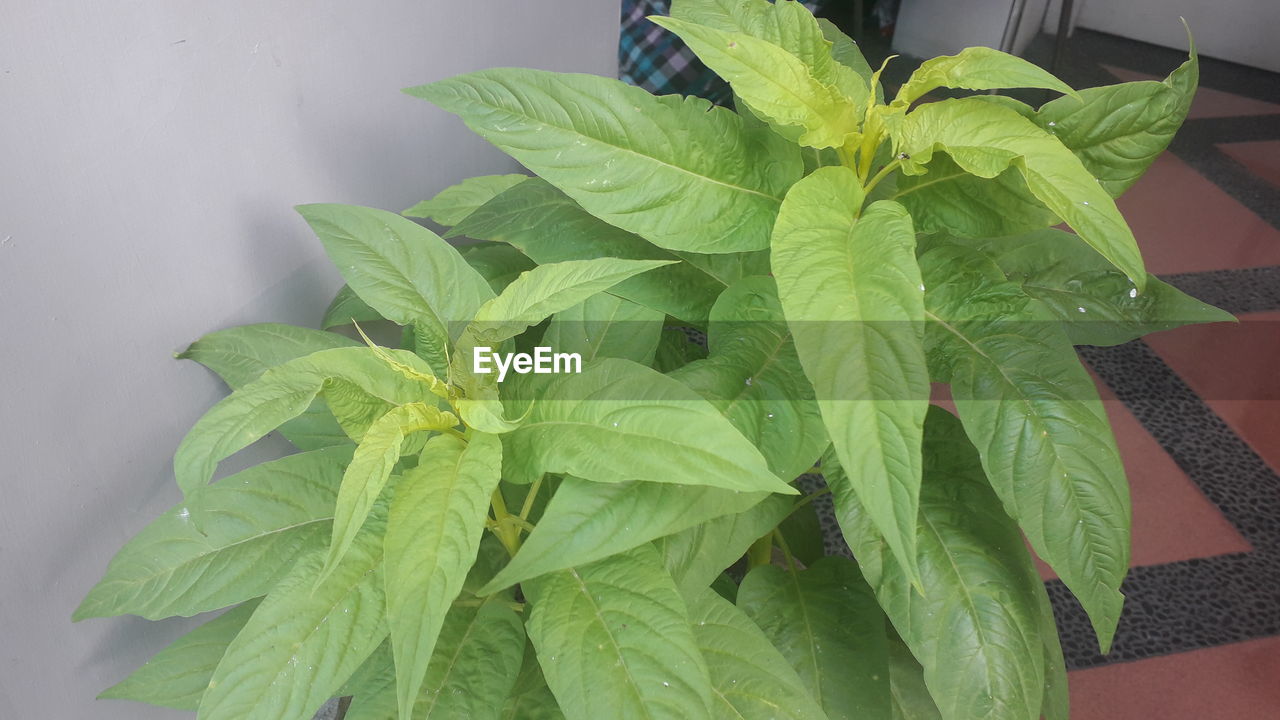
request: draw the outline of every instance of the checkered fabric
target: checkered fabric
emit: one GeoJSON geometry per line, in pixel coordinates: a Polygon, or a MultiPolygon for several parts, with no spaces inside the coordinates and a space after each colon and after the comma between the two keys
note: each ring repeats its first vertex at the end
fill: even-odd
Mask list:
{"type": "MultiPolygon", "coordinates": [[[[718,104],[726,105],[731,103],[731,94],[728,85],[701,63],[687,46],[673,34],[648,21],[646,17],[652,15],[668,15],[671,0],[622,0],[621,25],[619,48],[619,78],[659,95],[674,94],[701,96],[718,104]]],[[[822,3],[813,1],[804,4],[817,13],[822,3]]]]}

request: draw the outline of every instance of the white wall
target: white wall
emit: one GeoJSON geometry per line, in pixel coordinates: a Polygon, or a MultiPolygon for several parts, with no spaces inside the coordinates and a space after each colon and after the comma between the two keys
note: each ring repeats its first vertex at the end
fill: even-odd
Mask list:
{"type": "Polygon", "coordinates": [[[0,0],[0,459],[0,716],[10,718],[167,718],[187,715],[92,697],[190,626],[190,621],[90,620],[72,626],[69,615],[121,544],[178,498],[169,459],[183,433],[225,390],[205,369],[169,357],[204,332],[259,320],[314,324],[339,282],[292,205],[334,200],[400,209],[463,177],[512,168],[499,153],[466,132],[459,121],[398,90],[468,70],[504,64],[614,74],[618,5],[604,0],[467,0],[398,0],[358,3],[335,0],[115,0],[0,0]]]}
{"type": "Polygon", "coordinates": [[[1079,26],[1182,50],[1186,47],[1186,32],[1177,18],[1185,17],[1194,35],[1200,54],[1280,72],[1280,2],[1274,0],[1113,0],[1086,0],[1077,21],[1079,26]]]}

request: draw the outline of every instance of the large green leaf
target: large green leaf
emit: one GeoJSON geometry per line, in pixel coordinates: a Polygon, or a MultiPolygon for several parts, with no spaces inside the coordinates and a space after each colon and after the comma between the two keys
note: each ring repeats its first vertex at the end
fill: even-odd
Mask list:
{"type": "MultiPolygon", "coordinates": [[[[922,488],[919,524],[918,565],[923,577],[923,591],[914,589],[894,556],[884,550],[885,542],[866,515],[844,527],[844,534],[887,615],[924,669],[924,679],[945,720],[1036,720],[1040,715],[1044,673],[1038,602],[1039,582],[1016,525],[1001,511],[1000,503],[988,487],[978,457],[954,417],[937,407],[930,410],[924,452],[926,471],[922,488]]],[[[838,483],[832,483],[835,502],[858,514],[859,502],[838,483]]],[[[828,477],[843,473],[835,461],[823,465],[828,477]]]]}
{"type": "Polygon", "coordinates": [[[671,374],[713,403],[761,452],[780,478],[794,478],[809,469],[829,442],[812,388],[804,375],[772,277],[746,277],[723,292],[711,313],[708,334],[709,357],[687,364],[671,374]]]}
{"type": "Polygon", "coordinates": [[[536,263],[513,246],[504,243],[492,242],[480,242],[460,247],[459,251],[466,261],[470,265],[486,279],[495,293],[499,293],[522,273],[535,267],[536,263]]]}
{"type": "Polygon", "coordinates": [[[1088,611],[1104,651],[1109,646],[1124,600],[1118,589],[1128,569],[1130,506],[1123,465],[1093,381],[1079,362],[1058,323],[1039,304],[1002,279],[1000,270],[980,253],[941,242],[920,257],[928,291],[931,355],[936,358],[935,379],[949,382],[965,431],[975,443],[992,486],[1037,553],[1051,565],[1088,611]]]}
{"type": "Polygon", "coordinates": [[[895,132],[895,149],[907,158],[902,161],[904,173],[920,175],[936,150],[946,151],[957,166],[979,177],[994,178],[1012,167],[1021,173],[1030,192],[1072,228],[1096,250],[1128,275],[1141,292],[1147,276],[1133,235],[1109,195],[1074,154],[1044,130],[1010,108],[969,98],[924,104],[905,116],[895,132]]]}
{"type": "Polygon", "coordinates": [[[491,496],[499,481],[501,468],[501,443],[495,436],[472,432],[468,442],[449,435],[439,435],[429,440],[417,467],[406,472],[392,502],[386,540],[386,585],[388,616],[397,673],[397,689],[401,717],[408,719],[424,678],[449,607],[461,591],[468,571],[476,559],[491,496]]]}
{"type": "Polygon", "coordinates": [[[520,375],[514,382],[516,400],[509,403],[509,416],[526,418],[518,429],[503,436],[508,458],[515,460],[504,465],[504,477],[517,482],[528,482],[546,472],[560,472],[598,482],[642,481],[720,487],[730,490],[792,493],[796,492],[770,472],[763,456],[710,403],[677,381],[631,361],[610,358],[598,362],[578,375],[520,375]]]}
{"type": "Polygon", "coordinates": [[[564,716],[546,683],[532,643],[526,646],[525,656],[515,683],[501,715],[502,720],[563,720],[564,716]]]}
{"type": "Polygon", "coordinates": [[[481,206],[502,192],[530,178],[530,176],[522,174],[503,174],[472,177],[443,190],[429,200],[422,201],[405,210],[401,214],[410,217],[427,218],[446,226],[456,225],[481,206]]]}
{"type": "Polygon", "coordinates": [[[186,493],[208,482],[218,462],[251,444],[283,423],[305,412],[322,389],[338,379],[347,392],[355,391],[393,405],[434,400],[431,370],[413,352],[351,347],[319,351],[273,367],[214,406],[200,419],[180,444],[175,456],[175,473],[178,484],[186,493]]]}
{"type": "Polygon", "coordinates": [[[313,204],[297,208],[322,241],[329,256],[352,289],[383,317],[402,325],[414,324],[456,337],[464,322],[469,321],[482,303],[494,296],[488,283],[466,263],[458,252],[433,232],[403,217],[383,210],[337,204],[313,204]]]}
{"type": "Polygon", "coordinates": [[[644,260],[669,260],[685,258],[687,262],[663,266],[621,282],[612,289],[612,293],[663,313],[691,322],[704,322],[714,301],[727,284],[697,260],[718,257],[683,253],[679,255],[655,246],[639,236],[611,225],[593,216],[566,195],[544,180],[533,179],[504,192],[476,211],[454,229],[451,234],[510,244],[539,264],[605,257],[644,260]]]}
{"type": "Polygon", "coordinates": [[[531,605],[527,628],[548,684],[568,720],[629,719],[709,720],[711,688],[708,671],[695,640],[685,604],[654,548],[646,545],[592,564],[547,575],[523,586],[531,605]]]}
{"type": "Polygon", "coordinates": [[[906,568],[912,567],[920,470],[919,446],[930,388],[923,343],[924,321],[923,286],[914,255],[915,239],[910,217],[899,204],[881,201],[861,210],[862,192],[853,171],[843,167],[820,168],[792,188],[785,200],[774,235],[772,263],[779,294],[804,371],[815,389],[822,417],[841,462],[856,470],[849,474],[860,499],[906,568]]]}
{"type": "Polygon", "coordinates": [[[1079,96],[1071,87],[1036,65],[1020,58],[988,47],[969,47],[954,55],[937,57],[924,61],[900,88],[894,100],[894,105],[907,106],[934,89],[941,87],[980,90],[1007,88],[1043,88],[1063,93],[1078,101],[1079,96]]]}
{"type": "Polygon", "coordinates": [[[355,672],[335,695],[342,696],[352,696],[351,701],[343,720],[398,720],[398,710],[395,686],[395,668],[389,641],[384,641],[355,672]]]}
{"type": "Polygon", "coordinates": [[[335,295],[326,310],[322,320],[321,327],[327,330],[336,327],[353,324],[360,324],[385,320],[380,314],[359,297],[351,287],[344,284],[335,295]]]}
{"type": "Polygon", "coordinates": [[[989,237],[1015,235],[1048,227],[1059,221],[1029,190],[1021,172],[1010,168],[989,179],[973,175],[958,165],[945,152],[937,152],[927,166],[928,172],[922,175],[897,175],[894,191],[889,197],[903,204],[911,214],[917,230],[924,233],[943,232],[968,237],[989,237]]]}
{"type": "Polygon", "coordinates": [[[196,710],[217,665],[230,643],[240,631],[258,605],[256,600],[243,604],[192,630],[163,649],[121,682],[103,691],[97,698],[104,699],[126,699],[183,710],[196,710]]]}
{"type": "Polygon", "coordinates": [[[250,717],[269,717],[284,720],[308,720],[323,705],[382,643],[387,632],[381,568],[385,510],[384,505],[371,518],[338,567],[318,586],[316,581],[322,568],[325,553],[318,551],[300,560],[289,574],[268,595],[230,646],[217,668],[199,708],[199,720],[239,720],[250,717]]]}
{"type": "Polygon", "coordinates": [[[512,560],[480,593],[486,594],[548,572],[585,564],[680,531],[719,516],[744,511],[763,500],[766,493],[744,493],[712,487],[648,482],[597,483],[566,476],[536,525],[512,560]]]}
{"type": "MultiPolygon", "coordinates": [[[[269,368],[320,350],[354,346],[355,342],[338,334],[281,324],[263,323],[237,327],[208,334],[196,341],[176,357],[197,361],[217,373],[231,389],[236,390],[261,376],[269,368]]],[[[348,438],[329,412],[323,400],[317,400],[302,415],[280,426],[280,433],[303,451],[349,442],[348,438]]]]}
{"type": "MultiPolygon", "coordinates": [[[[834,60],[852,69],[859,78],[869,87],[874,79],[874,72],[855,41],[844,33],[832,22],[825,18],[818,18],[818,24],[825,39],[832,43],[831,53],[834,60]]],[[[878,83],[874,89],[877,97],[877,102],[883,102],[883,92],[878,83]]]]}
{"type": "Polygon", "coordinates": [[[598,358],[614,357],[627,359],[649,366],[654,359],[663,325],[664,315],[660,312],[609,293],[599,293],[574,306],[556,314],[543,336],[543,344],[563,353],[579,353],[584,364],[590,364],[598,358]]]}
{"type": "Polygon", "coordinates": [[[1135,183],[1159,154],[1163,152],[1186,117],[1198,83],[1198,58],[1192,42],[1190,49],[1190,58],[1162,82],[1135,82],[1087,89],[1080,92],[1080,100],[1061,98],[1043,105],[1033,118],[1037,124],[1054,135],[1077,155],[1089,171],[1113,197],[1117,197],[1135,183]]]}
{"type": "Polygon", "coordinates": [[[812,62],[824,62],[821,70],[779,45],[742,32],[726,31],[669,17],[652,17],[652,21],[678,35],[708,67],[730,83],[736,95],[746,102],[751,109],[790,136],[797,135],[788,128],[800,128],[803,132],[793,138],[803,146],[819,148],[840,148],[858,134],[858,123],[867,100],[868,89],[851,69],[832,61],[830,47],[810,14],[811,31],[802,41],[807,45],[802,49],[812,62]],[[845,76],[839,85],[832,82],[835,72],[845,76]],[[845,95],[851,89],[855,91],[853,97],[845,95]]]}
{"type": "Polygon", "coordinates": [[[1196,323],[1234,321],[1230,314],[1187,295],[1152,275],[1148,275],[1146,289],[1140,294],[1124,275],[1073,234],[1055,229],[1046,229],[1025,235],[965,242],[989,255],[1013,282],[1017,283],[1028,294],[1042,302],[1066,323],[1065,331],[1073,344],[1107,346],[1127,342],[1150,333],[1196,323]]]}
{"type": "Polygon", "coordinates": [[[446,617],[419,696],[411,711],[414,720],[499,720],[507,698],[515,686],[525,650],[525,632],[520,618],[504,599],[495,598],[477,607],[454,606],[446,617]]]}
{"type": "Polygon", "coordinates": [[[747,720],[826,720],[827,716],[783,655],[743,612],[708,587],[686,594],[695,639],[707,663],[713,688],[713,713],[715,717],[747,720]]]}
{"type": "Polygon", "coordinates": [[[789,497],[773,495],[744,511],[723,515],[674,534],[660,538],[654,543],[663,557],[666,568],[682,591],[686,593],[708,586],[728,567],[741,558],[752,543],[773,529],[792,511],[795,502],[789,497]]]}
{"type": "Polygon", "coordinates": [[[909,649],[896,634],[891,634],[889,640],[890,683],[892,700],[892,720],[941,720],[941,716],[925,684],[923,668],[911,653],[909,649]]]}
{"type": "Polygon", "coordinates": [[[130,613],[154,620],[175,615],[190,616],[260,596],[272,589],[299,555],[325,544],[342,473],[353,452],[349,445],[292,455],[245,470],[215,484],[190,492],[184,502],[164,513],[125,545],[110,563],[104,577],[92,589],[75,612],[73,620],[130,613]]]}
{"type": "Polygon", "coordinates": [[[697,98],[657,97],[616,80],[594,76],[516,69],[496,69],[467,74],[405,91],[461,116],[470,128],[569,195],[591,214],[669,249],[725,253],[767,247],[769,232],[785,189],[800,176],[801,168],[798,150],[767,130],[747,130],[737,114],[697,98]]]}
{"type": "Polygon", "coordinates": [[[888,718],[890,703],[887,643],[883,617],[871,592],[852,559],[828,556],[806,570],[762,564],[748,572],[739,590],[737,603],[797,672],[811,696],[816,698],[831,719],[888,718]]]}
{"type": "Polygon", "coordinates": [[[1045,720],[1069,720],[1070,710],[1070,702],[1068,688],[1068,676],[1052,605],[1042,583],[1038,593],[1040,625],[1040,632],[1043,643],[1045,674],[1044,694],[1041,711],[1045,720]]]}

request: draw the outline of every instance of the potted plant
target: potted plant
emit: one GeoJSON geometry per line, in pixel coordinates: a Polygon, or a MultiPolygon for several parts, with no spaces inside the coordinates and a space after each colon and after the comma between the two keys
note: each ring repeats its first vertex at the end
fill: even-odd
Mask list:
{"type": "Polygon", "coordinates": [[[737,111],[687,97],[658,97],[603,77],[504,68],[472,73],[406,91],[443,107],[536,174],[474,177],[405,212],[482,242],[457,248],[421,224],[386,211],[334,204],[299,207],[346,280],[319,330],[264,323],[210,333],[181,355],[214,369],[234,391],[198,422],[177,450],[174,469],[185,499],[122,548],[75,618],[131,614],[153,619],[232,608],[180,639],[104,695],[196,710],[201,719],[308,718],[330,697],[351,696],[348,718],[1063,718],[1067,713],[1064,663],[1048,601],[1022,536],[1084,604],[1105,652],[1118,623],[1129,550],[1129,499],[1119,456],[1094,386],[1071,345],[1121,343],[1158,329],[1230,318],[1150,276],[1113,199],[1134,183],[1183,121],[1198,77],[1195,55],[1165,80],[1074,90],[1031,63],[982,47],[931,60],[889,97],[853,42],[794,2],[677,0],[671,17],[653,20],[678,35],[735,90],[737,111]],[[211,483],[218,462],[277,429],[300,451],[211,483]],[[1044,88],[1062,96],[1037,108],[994,94],[920,103],[939,88],[1044,88]],[[824,556],[815,506],[828,503],[855,558],[824,556]],[[361,328],[378,323],[402,327],[400,348],[375,345],[361,328]],[[955,413],[930,403],[931,384],[949,385],[955,413]]]}

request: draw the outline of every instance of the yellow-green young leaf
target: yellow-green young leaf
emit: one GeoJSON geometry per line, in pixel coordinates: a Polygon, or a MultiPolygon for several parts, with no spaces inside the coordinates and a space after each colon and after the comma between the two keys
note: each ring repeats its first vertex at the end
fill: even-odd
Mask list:
{"type": "Polygon", "coordinates": [[[564,716],[546,683],[532,643],[526,645],[525,655],[516,682],[500,716],[502,720],[563,720],[564,716]]]}
{"type": "Polygon", "coordinates": [[[1131,509],[1123,465],[1096,388],[1055,319],[1038,303],[1001,278],[1000,270],[981,253],[941,242],[922,255],[930,317],[930,352],[935,361],[935,379],[949,382],[965,430],[976,445],[992,487],[1040,557],[1051,565],[1089,613],[1104,653],[1109,646],[1124,602],[1119,588],[1129,566],[1131,509]]]}
{"type": "Polygon", "coordinates": [[[350,445],[297,454],[256,466],[189,493],[185,501],[160,516],[122,548],[109,565],[105,574],[76,609],[73,619],[131,614],[154,620],[176,615],[191,616],[263,595],[276,584],[299,555],[324,546],[333,515],[333,508],[342,474],[353,453],[350,445]]]}
{"type": "Polygon", "coordinates": [[[614,357],[628,359],[647,366],[653,362],[665,318],[662,313],[610,293],[599,293],[572,307],[556,313],[542,338],[542,344],[554,348],[557,352],[578,353],[584,364],[590,364],[598,358],[614,357]]]}
{"type": "Polygon", "coordinates": [[[895,146],[910,158],[903,163],[904,172],[918,175],[937,149],[947,152],[957,165],[973,175],[992,179],[1011,167],[1022,173],[1030,192],[1080,235],[1089,244],[1122,271],[1142,290],[1147,277],[1134,237],[1109,195],[1069,149],[1029,120],[1009,108],[968,98],[923,104],[905,117],[896,131],[895,146]]]}
{"type": "Polygon", "coordinates": [[[826,720],[827,716],[787,660],[756,625],[739,609],[708,587],[685,595],[696,642],[707,662],[713,689],[713,712],[716,717],[750,720],[826,720]]]}
{"type": "Polygon", "coordinates": [[[199,708],[198,720],[237,720],[260,717],[307,720],[328,700],[382,643],[387,633],[385,599],[382,587],[382,549],[386,507],[380,505],[338,567],[322,583],[316,584],[325,558],[322,550],[304,557],[267,596],[229,647],[214,673],[199,708]]]}
{"type": "Polygon", "coordinates": [[[790,663],[813,698],[817,699],[830,719],[888,718],[890,705],[887,645],[883,614],[853,561],[842,557],[826,557],[805,570],[763,564],[747,573],[739,590],[737,604],[790,663]]]}
{"type": "Polygon", "coordinates": [[[941,720],[941,716],[925,684],[923,668],[902,640],[894,633],[890,633],[889,642],[889,665],[893,720],[941,720]]]}
{"type": "Polygon", "coordinates": [[[941,87],[980,90],[1008,88],[1043,88],[1063,93],[1078,100],[1079,96],[1071,87],[1036,65],[1018,57],[988,47],[968,47],[956,55],[935,57],[922,63],[897,93],[893,105],[907,106],[934,89],[941,87]]]}
{"type": "Polygon", "coordinates": [[[335,295],[327,308],[323,317],[321,327],[327,330],[333,328],[357,323],[361,324],[386,320],[380,314],[361,299],[350,286],[344,284],[335,295]]]}
{"type": "Polygon", "coordinates": [[[217,665],[229,645],[247,621],[259,602],[255,600],[245,603],[200,626],[179,638],[154,656],[124,680],[100,693],[98,699],[124,699],[183,710],[196,710],[217,665]]]}
{"type": "Polygon", "coordinates": [[[474,720],[498,720],[517,679],[525,649],[525,631],[519,615],[510,607],[506,599],[494,598],[478,607],[459,606],[449,610],[421,692],[416,701],[412,716],[416,720],[452,720],[459,717],[474,720]]]}
{"type": "Polygon", "coordinates": [[[351,288],[371,307],[387,319],[402,325],[418,324],[455,337],[483,302],[494,297],[488,283],[464,261],[458,252],[433,232],[403,217],[383,210],[336,204],[299,205],[298,210],[324,244],[327,253],[351,288]]]}
{"type": "MultiPolygon", "coordinates": [[[[269,368],[320,350],[353,346],[357,343],[341,335],[281,324],[265,323],[243,326],[215,332],[202,337],[176,357],[194,360],[215,371],[234,391],[258,378],[269,368]]],[[[279,427],[280,433],[301,450],[311,450],[349,442],[349,439],[331,415],[323,400],[317,400],[303,414],[279,427]]]]}
{"type": "Polygon", "coordinates": [[[1159,154],[1163,152],[1186,117],[1198,83],[1198,58],[1192,41],[1189,60],[1176,69],[1162,82],[1149,81],[1120,84],[1081,90],[1079,99],[1059,98],[1042,106],[1033,119],[1038,125],[1054,135],[1077,155],[1089,171],[1113,197],[1117,197],[1135,183],[1159,154]]]}
{"type": "Polygon", "coordinates": [[[748,277],[736,283],[723,293],[711,312],[707,337],[710,356],[683,366],[670,374],[712,402],[761,452],[780,478],[794,478],[809,469],[829,443],[813,390],[803,372],[778,296],[775,281],[768,277],[748,277]]]}
{"type": "Polygon", "coordinates": [[[656,540],[654,544],[662,555],[666,568],[683,593],[687,593],[709,586],[725,569],[743,557],[750,545],[779,524],[792,510],[794,503],[793,498],[771,495],[759,503],[742,512],[727,514],[656,540]]]}
{"type": "Polygon", "coordinates": [[[569,195],[591,214],[669,249],[703,252],[731,252],[764,248],[783,192],[803,172],[797,148],[765,129],[747,130],[736,113],[696,98],[658,97],[610,78],[519,69],[496,69],[462,75],[405,91],[461,116],[470,128],[569,195]]]}
{"type": "MultiPolygon", "coordinates": [[[[833,44],[831,50],[833,59],[851,69],[869,87],[873,81],[874,71],[870,66],[854,40],[845,34],[832,22],[825,18],[818,18],[817,22],[825,39],[833,44]]],[[[874,89],[877,97],[877,102],[883,102],[883,91],[878,82],[874,89]]]]}
{"type": "Polygon", "coordinates": [[[460,252],[468,263],[487,280],[495,293],[499,293],[522,273],[535,267],[536,263],[513,246],[495,242],[480,242],[459,248],[460,252]]]}
{"type": "MultiPolygon", "coordinates": [[[[879,601],[895,628],[924,668],[924,680],[944,720],[1036,720],[1040,715],[1044,679],[1043,652],[1037,596],[1041,585],[1015,524],[1002,512],[1000,503],[987,484],[977,455],[954,416],[933,406],[926,425],[925,474],[921,495],[918,565],[923,577],[923,591],[914,588],[868,518],[853,522],[843,531],[879,601]]],[[[857,510],[857,501],[842,491],[835,491],[834,500],[857,510]]],[[[822,467],[827,476],[843,473],[834,459],[822,467]]]]}
{"type": "Polygon", "coordinates": [[[565,477],[537,524],[510,563],[479,592],[484,595],[545,573],[592,562],[723,515],[745,511],[763,500],[767,493],[745,493],[703,486],[686,486],[647,482],[601,483],[565,477]]]}
{"type": "MultiPolygon", "coordinates": [[[[802,145],[815,148],[842,147],[857,131],[868,91],[864,85],[860,87],[862,98],[849,98],[837,87],[816,77],[804,61],[775,44],[741,32],[729,32],[668,17],[651,17],[652,21],[678,35],[708,67],[730,83],[736,95],[742,98],[754,111],[775,126],[804,129],[796,140],[802,145]]],[[[825,46],[827,65],[834,68],[829,47],[818,30],[817,41],[825,46]]],[[[856,82],[861,82],[850,69],[846,74],[856,82]]]]}
{"type": "Polygon", "coordinates": [[[1235,321],[1229,313],[1197,300],[1148,273],[1146,289],[1140,293],[1126,277],[1075,235],[1056,229],[1044,229],[1026,235],[959,242],[984,252],[1025,292],[1043,303],[1065,323],[1065,330],[1072,344],[1106,346],[1120,344],[1148,334],[1189,324],[1235,321]]]}
{"type": "Polygon", "coordinates": [[[719,487],[730,490],[776,492],[793,495],[796,491],[773,475],[759,451],[707,401],[679,382],[634,362],[612,358],[603,360],[579,374],[555,375],[523,375],[505,384],[513,389],[507,415],[526,418],[518,428],[503,436],[507,459],[503,477],[525,483],[545,472],[565,473],[596,482],[642,481],[719,487]]]}
{"type": "Polygon", "coordinates": [[[419,432],[442,431],[460,424],[458,418],[451,413],[423,403],[409,403],[392,409],[372,424],[355,450],[350,464],[347,468],[337,497],[329,555],[321,580],[336,566],[352,543],[381,494],[402,454],[406,436],[419,432]]]}
{"type": "MultiPolygon", "coordinates": [[[[618,296],[689,322],[704,323],[714,301],[727,283],[698,260],[721,257],[717,255],[704,256],[688,253],[676,254],[658,247],[634,234],[613,226],[593,216],[561,191],[542,179],[531,179],[501,194],[469,216],[450,234],[510,244],[539,264],[606,257],[640,260],[673,260],[684,258],[687,262],[665,265],[620,282],[609,291],[618,296]]],[[[731,259],[739,254],[726,254],[731,259]]]]}
{"type": "Polygon", "coordinates": [[[468,572],[476,559],[491,494],[499,482],[501,465],[501,443],[495,436],[473,432],[468,443],[449,435],[439,435],[429,440],[417,467],[405,473],[392,502],[386,541],[386,583],[388,614],[397,671],[397,691],[402,718],[409,718],[448,609],[460,592],[468,572]]]}
{"type": "Polygon", "coordinates": [[[428,200],[422,201],[400,213],[408,217],[427,218],[445,226],[455,226],[475,210],[502,192],[530,178],[530,176],[522,174],[504,174],[473,177],[447,188],[428,200]]]}
{"type": "Polygon", "coordinates": [[[924,323],[923,287],[915,257],[915,237],[910,218],[899,204],[881,201],[861,210],[862,194],[854,172],[841,166],[818,169],[789,191],[774,234],[772,263],[780,297],[804,371],[815,391],[824,423],[842,463],[857,470],[849,474],[860,499],[908,571],[913,566],[917,499],[920,481],[920,438],[930,390],[923,343],[924,323]]]}
{"type": "Polygon", "coordinates": [[[413,402],[435,401],[431,383],[404,374],[386,361],[387,357],[423,376],[431,377],[430,368],[413,353],[396,350],[382,351],[382,355],[367,347],[350,347],[319,351],[273,367],[214,406],[201,418],[183,440],[175,455],[175,474],[179,487],[188,492],[209,482],[218,462],[251,444],[285,422],[304,413],[322,389],[336,379],[372,398],[395,405],[413,402]]]}
{"type": "Polygon", "coordinates": [[[588,565],[552,573],[523,585],[530,604],[527,629],[548,684],[568,720],[598,720],[602,718],[645,718],[649,720],[710,720],[711,688],[708,670],[695,641],[684,602],[653,547],[645,545],[588,565]]]}

